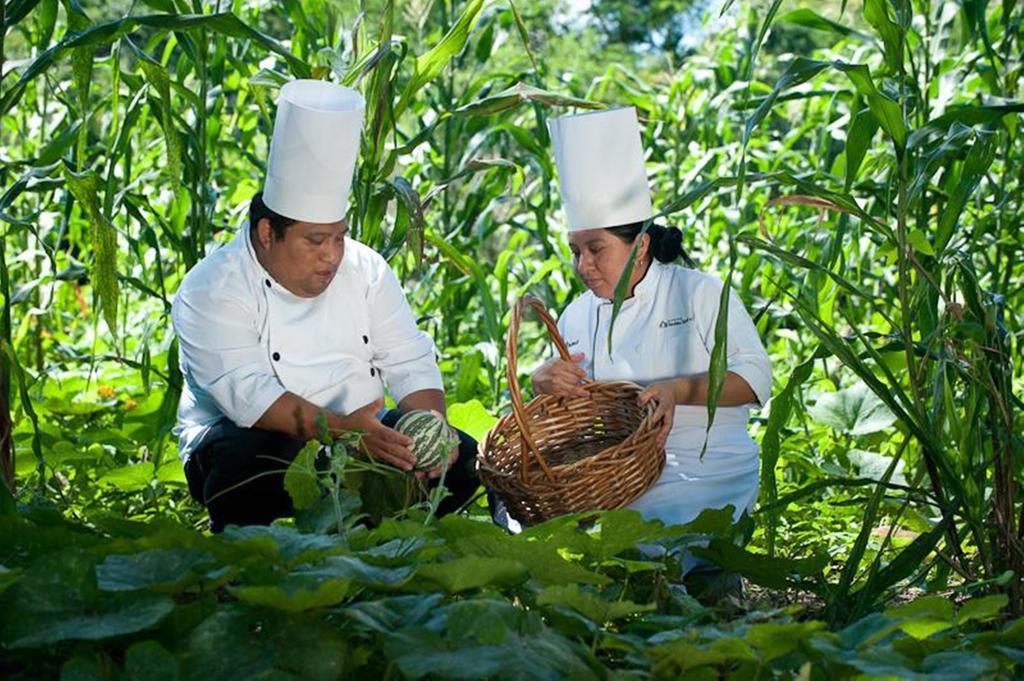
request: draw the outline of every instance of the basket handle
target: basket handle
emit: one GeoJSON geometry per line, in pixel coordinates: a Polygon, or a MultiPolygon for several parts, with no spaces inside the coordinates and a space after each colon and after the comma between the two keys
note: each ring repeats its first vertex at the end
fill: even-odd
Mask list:
{"type": "Polygon", "coordinates": [[[517,374],[518,356],[518,337],[521,320],[526,306],[532,307],[546,326],[559,354],[563,360],[569,361],[570,354],[564,340],[561,336],[554,321],[540,300],[530,295],[526,295],[519,299],[513,309],[507,340],[507,375],[513,414],[521,436],[524,447],[520,448],[522,463],[520,470],[521,478],[525,478],[527,468],[526,449],[534,456],[540,465],[546,477],[553,482],[556,477],[537,446],[530,432],[517,374]]]}

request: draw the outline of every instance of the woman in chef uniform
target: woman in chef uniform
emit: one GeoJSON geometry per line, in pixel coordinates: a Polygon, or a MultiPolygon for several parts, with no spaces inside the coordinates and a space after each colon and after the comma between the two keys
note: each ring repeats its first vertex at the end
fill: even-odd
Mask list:
{"type": "Polygon", "coordinates": [[[580,385],[585,380],[630,380],[644,387],[640,403],[654,402],[663,424],[657,437],[666,450],[666,464],[659,481],[629,506],[670,525],[692,521],[703,510],[733,506],[735,517],[752,508],[758,493],[759,449],[747,432],[748,411],[765,403],[771,394],[771,364],[752,321],[739,299],[730,293],[728,311],[727,373],[703,458],[700,453],[706,437],[710,358],[723,283],[717,277],[675,264],[682,254],[680,230],[652,225],[633,254],[634,244],[645,222],[653,217],[637,114],[631,107],[560,117],[549,124],[567,221],[574,268],[589,290],[570,303],[557,321],[572,355],[570,362],[552,358],[533,373],[532,382],[536,393],[586,396],[580,385]],[[607,341],[615,287],[631,256],[635,260],[627,294],[615,322],[610,353],[607,341]]]}

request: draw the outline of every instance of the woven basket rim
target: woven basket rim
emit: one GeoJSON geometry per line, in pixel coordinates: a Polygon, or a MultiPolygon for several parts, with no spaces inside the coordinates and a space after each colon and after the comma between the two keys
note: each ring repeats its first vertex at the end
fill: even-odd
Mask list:
{"type": "Polygon", "coordinates": [[[666,464],[665,450],[655,439],[662,420],[655,420],[656,406],[651,400],[639,405],[637,398],[644,388],[632,381],[588,381],[581,386],[590,393],[587,397],[546,394],[536,395],[525,405],[517,374],[518,354],[518,332],[525,307],[533,308],[548,331],[562,360],[569,361],[570,353],[553,319],[539,299],[528,295],[520,299],[513,308],[506,345],[508,363],[506,368],[512,411],[499,419],[488,431],[478,446],[476,466],[482,481],[503,499],[514,517],[531,524],[565,513],[601,508],[618,508],[643,494],[657,479],[666,464]],[[605,421],[617,433],[626,432],[622,439],[582,458],[553,465],[547,461],[539,442],[549,442],[549,452],[570,453],[577,442],[588,450],[611,433],[602,427],[595,430],[593,420],[605,421]]]}
{"type": "MultiPolygon", "coordinates": [[[[653,411],[643,415],[640,422],[627,437],[617,443],[604,448],[594,454],[569,463],[549,465],[550,470],[556,473],[571,472],[577,469],[584,468],[610,458],[620,449],[650,435],[651,431],[655,430],[652,419],[653,411]]],[[[508,421],[515,422],[511,413],[500,418],[488,431],[478,445],[477,460],[480,466],[487,469],[488,473],[497,477],[519,477],[519,473],[502,471],[492,467],[486,460],[486,454],[492,439],[501,430],[507,430],[508,421]]],[[[607,386],[626,387],[642,391],[642,386],[631,381],[616,380],[612,381],[589,381],[581,387],[607,386]]],[[[566,398],[550,395],[540,395],[531,400],[546,399],[550,401],[558,401],[566,398]]],[[[507,437],[508,433],[501,433],[507,437]]]]}

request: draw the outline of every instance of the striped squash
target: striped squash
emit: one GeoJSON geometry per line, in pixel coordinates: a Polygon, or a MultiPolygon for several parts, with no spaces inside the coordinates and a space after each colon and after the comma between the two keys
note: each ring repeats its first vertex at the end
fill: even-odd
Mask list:
{"type": "Polygon", "coordinates": [[[410,448],[416,457],[415,470],[430,470],[438,467],[445,461],[452,448],[459,443],[456,435],[444,420],[431,410],[414,410],[402,415],[395,426],[395,430],[408,436],[414,440],[410,448]]]}

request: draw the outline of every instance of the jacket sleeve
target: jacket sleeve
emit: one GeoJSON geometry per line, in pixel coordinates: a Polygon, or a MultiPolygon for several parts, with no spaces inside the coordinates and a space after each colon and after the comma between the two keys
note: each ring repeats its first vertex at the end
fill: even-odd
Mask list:
{"type": "Polygon", "coordinates": [[[255,321],[258,317],[254,303],[225,292],[222,287],[212,285],[179,291],[172,306],[172,324],[180,344],[180,360],[183,374],[193,387],[210,396],[224,415],[241,428],[251,427],[285,391],[274,373],[265,349],[260,343],[255,321]]]}
{"type": "Polygon", "coordinates": [[[370,334],[374,341],[373,364],[381,369],[385,383],[395,402],[400,403],[406,396],[420,390],[429,389],[444,390],[443,381],[437,364],[435,344],[428,335],[417,328],[415,318],[397,278],[385,261],[381,257],[376,264],[376,275],[369,288],[370,334]]]}
{"type": "MultiPolygon", "coordinates": [[[[727,364],[728,370],[741,376],[752,389],[760,406],[764,405],[771,396],[772,378],[771,362],[750,316],[735,292],[730,291],[729,296],[727,335],[727,364]]],[[[710,355],[715,343],[715,330],[723,282],[712,276],[705,276],[702,280],[694,297],[694,308],[704,344],[710,355]]]]}

